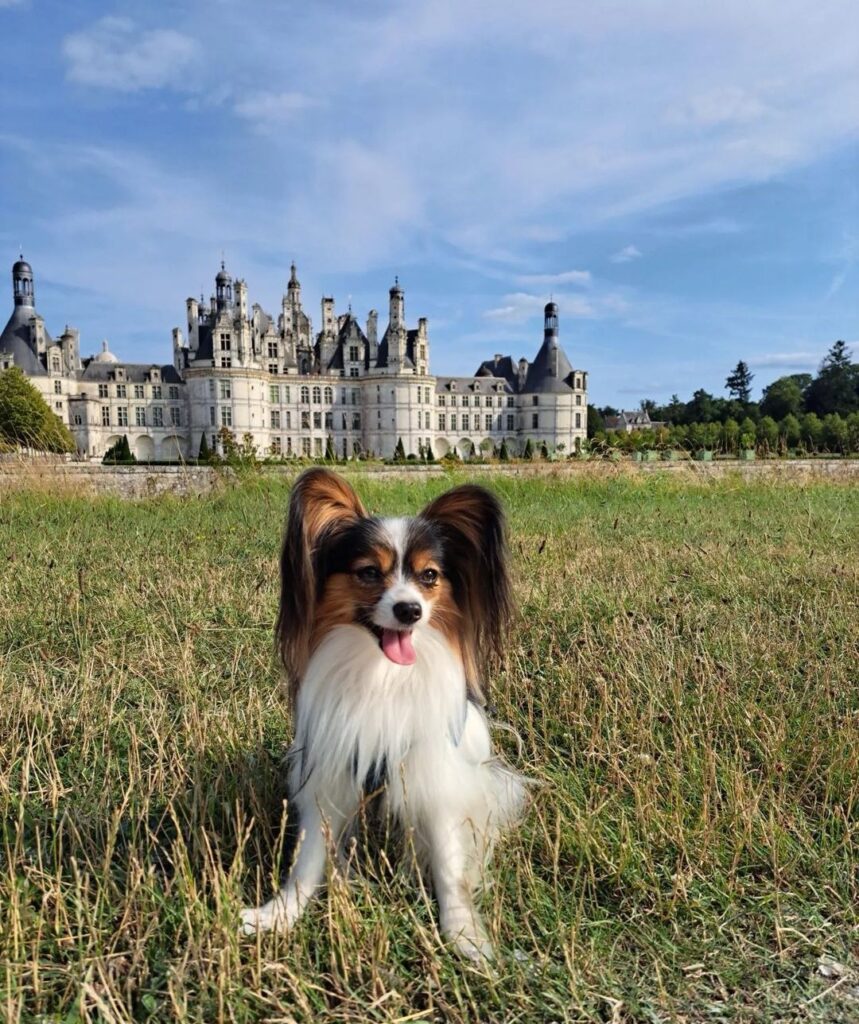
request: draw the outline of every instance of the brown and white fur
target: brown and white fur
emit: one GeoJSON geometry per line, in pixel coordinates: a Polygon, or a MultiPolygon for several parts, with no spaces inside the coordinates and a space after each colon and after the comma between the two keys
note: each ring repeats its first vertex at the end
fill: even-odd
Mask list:
{"type": "Polygon", "coordinates": [[[473,901],[496,836],[522,814],[526,781],[493,755],[485,711],[485,670],[501,653],[511,612],[503,514],[496,498],[483,488],[466,484],[442,494],[413,519],[370,517],[348,482],[326,469],[310,469],[299,478],[293,490],[281,560],[281,601],[276,633],[294,704],[295,738],[290,750],[289,790],[300,821],[300,844],[286,884],[268,904],[242,911],[243,934],[292,926],[324,879],[329,842],[335,846],[354,819],[366,786],[383,778],[386,812],[412,832],[419,858],[428,868],[439,909],[442,933],[469,957],[491,957],[492,949],[473,901]]]}

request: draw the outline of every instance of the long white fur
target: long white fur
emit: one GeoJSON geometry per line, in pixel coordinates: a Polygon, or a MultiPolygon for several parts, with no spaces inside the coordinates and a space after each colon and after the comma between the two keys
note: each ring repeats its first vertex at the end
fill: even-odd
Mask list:
{"type": "Polygon", "coordinates": [[[357,814],[365,779],[385,765],[387,812],[412,830],[418,856],[428,866],[439,905],[441,930],[465,955],[491,957],[492,950],[473,900],[488,856],[501,829],[519,816],[526,796],[524,779],[493,757],[489,729],[483,712],[467,699],[463,665],[442,634],[427,623],[425,615],[412,633],[417,662],[410,666],[395,665],[384,656],[375,637],[362,626],[342,625],[333,629],[313,653],[297,694],[295,739],[290,750],[290,794],[299,813],[301,836],[298,852],[286,885],[267,905],[242,911],[242,929],[245,935],[293,924],[325,877],[326,857],[357,814]]]}

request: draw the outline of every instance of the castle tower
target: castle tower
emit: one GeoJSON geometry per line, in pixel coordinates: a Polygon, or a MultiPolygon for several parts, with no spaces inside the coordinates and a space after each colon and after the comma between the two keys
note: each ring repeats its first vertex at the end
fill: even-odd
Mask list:
{"type": "Polygon", "coordinates": [[[34,308],[35,304],[34,289],[34,276],[30,264],[26,262],[21,254],[19,260],[14,263],[12,270],[14,302],[15,306],[34,308]]]}
{"type": "Polygon", "coordinates": [[[551,300],[544,308],[544,345],[547,349],[549,357],[548,364],[548,373],[555,377],[559,377],[559,329],[558,306],[551,300]]]}
{"type": "Polygon", "coordinates": [[[395,282],[389,291],[389,323],[387,332],[388,342],[388,367],[391,372],[398,373],[402,371],[407,353],[407,333],[405,324],[404,305],[404,293],[397,276],[395,282]]]}
{"type": "Polygon", "coordinates": [[[233,296],[232,279],[229,273],[226,271],[223,259],[221,262],[221,268],[215,279],[216,286],[215,301],[217,313],[221,313],[231,308],[233,303],[233,296]]]}

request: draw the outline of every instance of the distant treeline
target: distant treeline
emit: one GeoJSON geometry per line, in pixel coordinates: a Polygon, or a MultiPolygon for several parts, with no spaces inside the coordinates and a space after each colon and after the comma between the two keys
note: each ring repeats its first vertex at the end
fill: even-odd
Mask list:
{"type": "Polygon", "coordinates": [[[588,436],[595,441],[625,448],[673,446],[694,449],[700,448],[733,452],[755,448],[773,452],[795,449],[848,453],[859,452],[859,364],[852,362],[850,349],[840,339],[829,350],[816,375],[804,373],[780,377],[765,387],[760,402],[750,401],[753,375],[744,361],[740,361],[726,380],[727,398],[714,396],[703,389],[696,390],[689,401],[684,402],[676,395],[665,405],[644,398],[639,405],[653,420],[667,425],[649,430],[638,430],[628,434],[606,431],[606,417],[618,415],[619,411],[609,406],[588,408],[588,436]]]}

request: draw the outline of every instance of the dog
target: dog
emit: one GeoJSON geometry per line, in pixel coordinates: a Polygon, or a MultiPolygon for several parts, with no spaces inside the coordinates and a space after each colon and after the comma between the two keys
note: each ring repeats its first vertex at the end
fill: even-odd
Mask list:
{"type": "Polygon", "coordinates": [[[368,515],[354,490],[343,478],[324,468],[313,468],[300,475],[292,492],[281,558],[281,591],[276,636],[294,711],[295,737],[288,754],[290,807],[298,813],[300,844],[285,886],[266,905],[241,911],[242,934],[292,927],[324,880],[329,846],[336,847],[356,817],[365,792],[382,787],[385,812],[409,832],[437,899],[442,935],[470,959],[492,958],[493,950],[474,902],[496,837],[522,817],[528,782],[493,753],[486,710],[486,674],[502,655],[512,614],[504,519],[498,500],[481,486],[461,485],[435,499],[415,518],[380,518],[368,515]]]}

